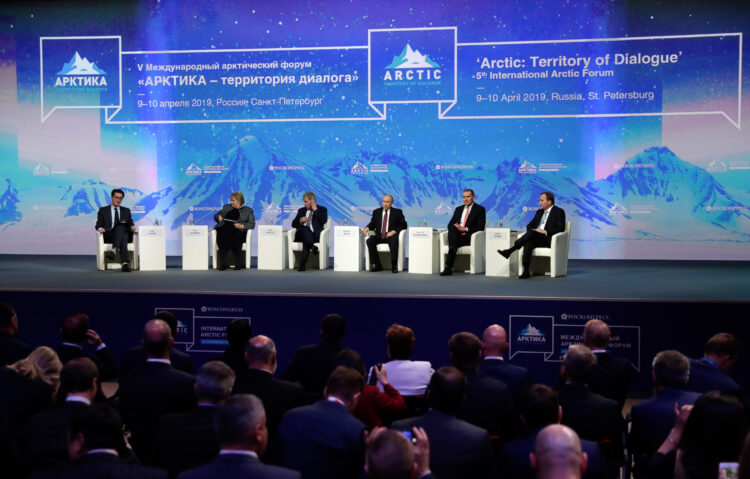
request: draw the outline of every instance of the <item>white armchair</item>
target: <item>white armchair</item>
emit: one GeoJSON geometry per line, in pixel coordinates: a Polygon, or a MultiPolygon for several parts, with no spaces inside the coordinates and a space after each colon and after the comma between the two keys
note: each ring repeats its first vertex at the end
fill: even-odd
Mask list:
{"type": "MultiPolygon", "coordinates": [[[[109,269],[122,269],[121,261],[113,261],[106,258],[105,253],[112,250],[113,244],[104,242],[104,235],[96,231],[96,253],[97,269],[101,271],[109,269]]],[[[133,241],[128,244],[128,262],[131,269],[139,269],[138,256],[138,232],[133,232],[133,241]]]]}
{"type": "MultiPolygon", "coordinates": [[[[331,222],[329,218],[319,236],[319,242],[313,244],[319,249],[318,258],[318,265],[319,269],[326,269],[329,267],[330,249],[330,240],[331,222]]],[[[301,253],[303,249],[302,242],[294,242],[296,228],[292,228],[286,232],[288,249],[288,269],[295,269],[296,257],[295,253],[301,253]]],[[[314,260],[315,256],[311,254],[308,260],[308,266],[314,260]]]]}
{"type": "MultiPolygon", "coordinates": [[[[399,239],[399,249],[397,261],[397,268],[399,272],[403,271],[404,267],[406,247],[405,243],[406,235],[406,229],[399,232],[398,241],[399,239]]],[[[391,262],[389,245],[386,243],[381,243],[375,246],[381,258],[381,264],[385,264],[387,268],[390,268],[391,262]],[[383,260],[381,253],[385,253],[387,256],[387,262],[383,260]]],[[[369,251],[365,242],[364,248],[365,252],[365,264],[368,271],[371,264],[370,262],[369,251]]],[[[375,232],[371,230],[369,236],[374,236],[375,232]]]]}
{"type": "MultiPolygon", "coordinates": [[[[565,231],[552,236],[551,241],[551,246],[548,248],[535,248],[532,253],[530,268],[530,275],[544,275],[548,274],[552,277],[565,276],[567,272],[571,226],[571,222],[567,221],[565,227],[565,231]]],[[[519,267],[519,274],[524,274],[524,268],[522,264],[519,267]]]]}
{"type": "MultiPolygon", "coordinates": [[[[248,229],[246,232],[246,236],[245,243],[242,245],[242,249],[245,253],[245,268],[249,270],[251,267],[251,259],[252,237],[253,229],[248,229]]],[[[211,230],[212,252],[212,261],[213,269],[218,269],[218,254],[217,231],[212,228],[211,230]]],[[[229,266],[234,268],[234,265],[229,266]]]]}
{"type": "MultiPolygon", "coordinates": [[[[471,240],[470,245],[457,248],[457,261],[454,265],[454,271],[466,271],[466,269],[460,269],[461,264],[460,257],[468,255],[468,270],[470,274],[477,274],[485,272],[485,245],[486,235],[485,231],[479,231],[471,235],[471,240]]],[[[440,232],[440,259],[441,257],[440,271],[444,271],[446,257],[449,251],[448,238],[448,231],[440,232]]]]}

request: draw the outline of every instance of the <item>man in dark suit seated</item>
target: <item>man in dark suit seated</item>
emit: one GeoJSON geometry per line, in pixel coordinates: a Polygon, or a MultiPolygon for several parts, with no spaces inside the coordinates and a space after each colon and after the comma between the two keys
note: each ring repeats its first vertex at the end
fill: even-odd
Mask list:
{"type": "Polygon", "coordinates": [[[462,407],[458,412],[457,417],[487,430],[490,436],[497,436],[501,442],[508,442],[514,438],[518,426],[513,404],[512,396],[509,389],[504,382],[478,373],[477,369],[481,358],[481,343],[475,334],[467,332],[461,332],[453,335],[449,341],[450,358],[451,364],[462,372],[466,377],[467,381],[466,398],[462,407]]]}
{"type": "Polygon", "coordinates": [[[201,366],[197,372],[195,387],[198,404],[196,408],[190,411],[162,416],[158,425],[155,442],[154,464],[167,470],[170,477],[175,477],[180,472],[208,463],[214,459],[219,451],[219,440],[214,427],[214,421],[217,404],[230,396],[235,379],[234,372],[224,363],[217,361],[210,361],[201,366]]]}
{"type": "Polygon", "coordinates": [[[479,366],[479,373],[488,376],[492,377],[506,384],[511,391],[513,397],[517,397],[523,390],[531,384],[531,380],[529,372],[526,368],[509,364],[502,356],[508,351],[507,333],[504,328],[496,323],[486,328],[483,334],[482,344],[482,354],[483,358],[479,366]]]}
{"type": "Polygon", "coordinates": [[[25,437],[25,448],[27,462],[30,466],[32,474],[56,468],[68,462],[67,437],[68,427],[71,417],[81,409],[90,406],[94,400],[98,387],[98,369],[91,359],[83,357],[67,361],[60,374],[61,390],[65,396],[65,401],[52,409],[34,416],[29,423],[25,437]]]}
{"type": "Polygon", "coordinates": [[[104,235],[104,242],[113,244],[112,250],[104,254],[109,260],[114,260],[117,254],[120,254],[122,269],[123,272],[129,272],[128,255],[127,244],[132,241],[132,236],[136,228],[132,219],[130,209],[121,205],[125,192],[120,189],[113,189],[111,193],[111,204],[106,206],[101,207],[98,211],[95,228],[99,233],[104,235]]]}
{"type": "Polygon", "coordinates": [[[31,353],[32,349],[30,345],[20,340],[16,336],[19,329],[18,319],[15,309],[8,303],[2,302],[0,305],[0,367],[8,365],[26,357],[31,353]]]}
{"type": "Polygon", "coordinates": [[[445,276],[452,275],[453,271],[453,267],[458,248],[471,245],[471,236],[476,232],[485,230],[486,222],[486,212],[484,207],[475,203],[475,195],[473,189],[467,189],[462,192],[463,205],[456,208],[452,217],[447,226],[449,250],[445,262],[444,268],[440,275],[445,276]]]}
{"type": "Polygon", "coordinates": [[[169,363],[169,352],[174,342],[169,326],[163,320],[153,319],[147,323],[144,331],[143,346],[147,354],[147,361],[144,366],[121,378],[119,384],[119,405],[123,419],[132,434],[131,443],[136,454],[143,464],[153,464],[154,440],[159,419],[166,414],[188,411],[195,407],[196,401],[194,387],[196,377],[176,369],[169,363]]]}
{"type": "Polygon", "coordinates": [[[416,427],[423,428],[429,438],[430,448],[430,468],[436,477],[442,479],[484,478],[489,479],[496,479],[497,475],[496,457],[486,430],[454,417],[464,401],[466,390],[466,376],[454,367],[447,366],[438,369],[432,376],[427,393],[430,410],[425,415],[393,422],[392,428],[402,431],[412,431],[416,427]]]}
{"type": "Polygon", "coordinates": [[[633,406],[630,413],[631,417],[631,428],[628,440],[628,451],[633,454],[636,465],[636,471],[640,469],[657,450],[669,434],[674,422],[674,415],[675,403],[680,408],[685,405],[692,405],[701,394],[684,390],[690,374],[690,363],[687,357],[675,350],[667,350],[657,353],[652,362],[652,377],[655,393],[654,397],[633,406]]]}
{"type": "Polygon", "coordinates": [[[525,234],[517,239],[511,248],[504,250],[498,250],[498,253],[507,259],[514,251],[524,248],[522,262],[524,271],[520,277],[522,280],[530,277],[530,268],[532,253],[533,249],[539,247],[549,248],[551,245],[551,239],[553,235],[565,231],[566,224],[565,213],[563,209],[554,205],[555,200],[554,195],[550,192],[544,192],[540,195],[539,202],[540,208],[536,213],[533,219],[528,223],[525,234]]]}
{"type": "Polygon", "coordinates": [[[634,370],[631,364],[627,359],[616,356],[607,350],[610,342],[611,332],[607,323],[598,319],[593,319],[588,321],[584,327],[583,336],[583,344],[589,348],[596,356],[597,364],[588,382],[590,389],[594,392],[617,402],[621,410],[625,404],[634,370]]]}
{"type": "Polygon", "coordinates": [[[212,359],[223,362],[233,369],[237,377],[246,372],[248,368],[245,353],[249,341],[252,336],[252,328],[248,320],[239,318],[231,321],[226,328],[226,337],[228,345],[224,352],[212,359]]]}
{"type": "MultiPolygon", "coordinates": [[[[146,363],[147,355],[143,345],[140,345],[127,350],[123,356],[119,375],[124,376],[135,370],[140,368],[146,363]]],[[[176,369],[183,371],[189,374],[194,374],[193,358],[187,353],[172,347],[169,353],[170,354],[169,361],[176,369]]],[[[163,310],[157,312],[152,319],[161,319],[168,324],[173,338],[177,337],[178,319],[175,314],[170,311],[163,310]]]]}
{"type": "Polygon", "coordinates": [[[739,357],[741,350],[741,343],[736,337],[728,333],[718,333],[710,338],[706,344],[704,351],[704,356],[700,359],[691,359],[690,377],[686,386],[686,390],[704,393],[713,390],[718,390],[736,395],[740,394],[740,385],[728,375],[739,357]]]}
{"type": "Polygon", "coordinates": [[[616,464],[621,463],[623,450],[622,437],[624,430],[624,423],[621,411],[615,401],[592,392],[586,383],[594,369],[596,364],[596,357],[589,348],[581,344],[570,345],[563,358],[561,368],[561,373],[564,383],[559,390],[559,401],[564,413],[562,417],[562,424],[569,426],[582,438],[598,442],[607,460],[616,464]]]}
{"type": "Polygon", "coordinates": [[[327,211],[326,207],[317,204],[316,195],[312,192],[308,191],[303,195],[304,207],[300,208],[296,216],[292,222],[291,226],[296,229],[294,242],[302,242],[303,248],[298,269],[300,271],[305,271],[307,260],[311,250],[314,255],[318,255],[318,248],[313,244],[318,242],[322,231],[328,219],[327,211]]]}
{"type": "Polygon", "coordinates": [[[587,455],[582,451],[579,438],[575,431],[563,425],[555,424],[545,427],[537,436],[534,452],[530,456],[532,467],[535,471],[537,479],[557,479],[561,478],[572,479],[581,478],[587,467],[587,455]]]}
{"type": "Polygon", "coordinates": [[[215,460],[209,464],[181,473],[177,478],[186,479],[250,478],[257,479],[301,479],[299,472],[281,467],[263,464],[260,459],[265,452],[268,442],[265,414],[261,400],[252,395],[232,395],[217,406],[215,416],[215,424],[220,443],[220,450],[215,460]]]}
{"type": "Polygon", "coordinates": [[[105,404],[97,404],[80,410],[71,417],[68,435],[68,454],[71,462],[50,476],[59,479],[134,479],[167,479],[166,471],[124,461],[118,455],[118,450],[123,450],[125,446],[122,430],[122,422],[116,410],[105,404]]]}
{"type": "Polygon", "coordinates": [[[391,254],[391,267],[392,273],[398,273],[399,233],[407,228],[407,223],[401,210],[397,208],[392,207],[394,201],[392,195],[387,194],[382,197],[382,207],[374,210],[372,216],[370,223],[366,226],[362,232],[363,236],[367,238],[366,242],[369,253],[370,264],[370,270],[374,272],[383,270],[377,249],[377,244],[387,243],[391,254]],[[374,232],[374,236],[369,237],[370,230],[374,232]]]}
{"type": "MultiPolygon", "coordinates": [[[[117,377],[117,370],[114,357],[97,332],[90,328],[90,317],[84,313],[75,313],[63,318],[60,329],[62,343],[56,351],[60,360],[64,364],[73,359],[84,357],[88,357],[94,361],[99,371],[99,381],[106,381],[111,380],[117,377]],[[94,354],[83,349],[87,344],[95,349],[94,354]]],[[[104,398],[100,394],[99,399],[104,398]]]]}
{"type": "Polygon", "coordinates": [[[357,370],[340,365],[331,373],[326,386],[324,399],[312,405],[293,409],[285,414],[278,431],[277,444],[281,464],[286,467],[300,471],[305,479],[354,478],[361,473],[364,464],[365,442],[364,437],[365,425],[351,414],[364,388],[364,378],[357,370]]]}
{"type": "Polygon", "coordinates": [[[303,388],[298,384],[273,377],[277,366],[277,353],[273,339],[260,335],[252,338],[248,346],[246,371],[237,377],[233,393],[238,394],[253,394],[262,400],[266,414],[270,440],[273,442],[282,417],[287,411],[307,404],[307,397],[303,388]]]}
{"type": "Polygon", "coordinates": [[[283,374],[282,379],[295,382],[299,382],[309,396],[313,399],[319,399],[330,374],[335,369],[336,357],[342,349],[341,343],[346,331],[346,319],[337,314],[328,314],[321,320],[320,335],[320,343],[301,347],[296,351],[289,365],[283,374]]]}
{"type": "Polygon", "coordinates": [[[429,441],[425,432],[422,428],[412,428],[412,443],[408,440],[404,434],[395,430],[376,427],[371,433],[366,455],[366,462],[365,469],[368,478],[377,479],[435,479],[429,468],[429,441]]]}

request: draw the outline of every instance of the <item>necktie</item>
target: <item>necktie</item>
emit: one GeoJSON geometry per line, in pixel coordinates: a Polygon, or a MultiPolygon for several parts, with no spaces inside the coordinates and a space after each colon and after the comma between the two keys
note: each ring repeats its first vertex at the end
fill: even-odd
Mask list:
{"type": "Polygon", "coordinates": [[[308,227],[309,225],[310,230],[314,232],[313,226],[312,223],[312,210],[307,210],[307,211],[306,215],[309,220],[307,223],[308,227]]]}
{"type": "MultiPolygon", "coordinates": [[[[471,205],[467,206],[465,208],[464,216],[461,223],[462,226],[466,227],[466,221],[467,221],[471,206],[471,205]]],[[[461,235],[465,235],[466,233],[467,232],[462,232],[461,235]]]]}
{"type": "Polygon", "coordinates": [[[119,211],[119,207],[115,207],[115,214],[113,224],[113,229],[118,223],[119,225],[120,220],[119,211]]]}
{"type": "Polygon", "coordinates": [[[540,223],[540,227],[543,227],[545,224],[548,217],[549,211],[550,210],[546,210],[543,215],[540,223]]]}
{"type": "Polygon", "coordinates": [[[386,209],[383,214],[383,222],[381,230],[381,238],[385,240],[387,233],[388,215],[388,211],[386,209]]]}

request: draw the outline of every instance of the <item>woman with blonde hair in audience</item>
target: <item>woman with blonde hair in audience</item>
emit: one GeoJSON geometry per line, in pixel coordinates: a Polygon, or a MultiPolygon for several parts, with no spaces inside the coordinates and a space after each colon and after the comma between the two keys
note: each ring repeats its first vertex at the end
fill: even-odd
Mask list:
{"type": "Polygon", "coordinates": [[[21,376],[31,380],[40,380],[50,386],[53,396],[57,393],[60,383],[60,373],[62,368],[62,364],[56,352],[51,348],[44,346],[40,346],[33,350],[27,357],[16,362],[7,367],[21,376]]]}

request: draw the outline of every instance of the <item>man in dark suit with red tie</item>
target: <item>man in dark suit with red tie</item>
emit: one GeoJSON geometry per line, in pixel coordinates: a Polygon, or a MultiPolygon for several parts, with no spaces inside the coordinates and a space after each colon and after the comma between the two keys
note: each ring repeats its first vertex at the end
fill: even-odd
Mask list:
{"type": "Polygon", "coordinates": [[[463,205],[456,208],[447,228],[448,230],[448,241],[449,249],[444,268],[440,275],[445,276],[451,275],[456,254],[459,247],[471,245],[471,235],[479,231],[485,230],[486,222],[486,215],[485,208],[480,205],[475,203],[475,195],[473,189],[465,189],[462,194],[463,205]]]}
{"type": "Polygon", "coordinates": [[[369,252],[370,264],[370,270],[374,272],[383,270],[377,250],[377,244],[388,243],[391,256],[391,267],[392,273],[398,273],[399,233],[407,228],[407,223],[401,210],[397,208],[392,207],[394,201],[392,195],[387,194],[382,197],[382,207],[374,210],[371,221],[363,230],[363,236],[367,238],[366,242],[369,252]],[[374,231],[375,235],[368,238],[370,231],[374,231]]]}
{"type": "Polygon", "coordinates": [[[554,205],[554,195],[550,192],[544,192],[540,194],[539,202],[540,208],[527,226],[527,232],[516,240],[512,248],[504,250],[498,250],[498,253],[507,259],[514,251],[524,248],[522,260],[523,270],[523,274],[518,278],[525,279],[530,277],[530,265],[532,252],[535,247],[544,247],[549,248],[551,245],[551,238],[555,234],[565,231],[566,222],[564,210],[554,205]]]}
{"type": "Polygon", "coordinates": [[[130,209],[122,206],[121,203],[124,197],[124,191],[120,189],[113,189],[111,193],[111,204],[106,206],[101,207],[98,211],[97,220],[95,227],[99,233],[104,235],[104,241],[113,245],[113,249],[105,254],[108,259],[113,260],[119,251],[122,264],[122,271],[126,272],[130,271],[128,264],[128,254],[127,245],[132,237],[132,233],[136,229],[132,219],[130,209]]]}

